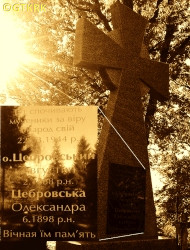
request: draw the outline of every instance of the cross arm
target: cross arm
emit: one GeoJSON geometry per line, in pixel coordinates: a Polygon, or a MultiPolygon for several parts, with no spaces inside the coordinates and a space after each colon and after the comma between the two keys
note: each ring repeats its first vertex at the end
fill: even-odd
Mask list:
{"type": "Polygon", "coordinates": [[[121,38],[123,47],[129,55],[136,56],[140,53],[143,40],[146,27],[146,26],[148,22],[145,18],[140,15],[136,13],[131,9],[125,5],[122,4],[118,2],[117,2],[111,6],[112,21],[114,29],[119,31],[121,38]]]}
{"type": "Polygon", "coordinates": [[[161,101],[168,99],[169,95],[169,65],[164,63],[158,62],[143,58],[140,58],[139,62],[140,66],[140,74],[139,76],[142,82],[146,84],[152,91],[156,98],[161,101]]]}
{"type": "Polygon", "coordinates": [[[74,65],[83,67],[94,68],[99,68],[103,67],[110,68],[122,68],[124,64],[124,53],[121,47],[103,32],[85,18],[81,18],[77,23],[76,32],[75,44],[74,55],[74,65]]]}

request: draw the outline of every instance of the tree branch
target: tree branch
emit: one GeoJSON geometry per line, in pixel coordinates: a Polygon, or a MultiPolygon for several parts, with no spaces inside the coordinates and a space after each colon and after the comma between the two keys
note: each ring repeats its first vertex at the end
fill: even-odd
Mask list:
{"type": "MultiPolygon", "coordinates": [[[[174,34],[176,30],[176,25],[172,23],[170,23],[170,21],[169,22],[166,26],[166,32],[163,45],[160,52],[160,58],[162,62],[167,62],[168,54],[169,54],[170,46],[172,40],[174,36],[174,34]]],[[[170,19],[170,17],[168,18],[170,19]]]]}
{"type": "Polygon", "coordinates": [[[152,91],[150,91],[150,97],[148,107],[147,106],[147,111],[145,117],[146,134],[147,136],[147,142],[149,145],[149,140],[148,140],[150,132],[150,131],[152,124],[152,120],[156,111],[157,101],[153,96],[152,93],[152,91]]]}
{"type": "Polygon", "coordinates": [[[133,0],[122,0],[122,3],[132,9],[133,9],[133,0]]]}
{"type": "Polygon", "coordinates": [[[187,47],[190,43],[190,37],[188,37],[190,36],[186,37],[186,39],[184,39],[182,43],[172,52],[170,54],[170,58],[169,56],[168,62],[170,63],[174,60],[177,55],[183,54],[186,48],[186,45],[187,47]]]}
{"type": "Polygon", "coordinates": [[[190,89],[190,86],[177,83],[178,82],[174,81],[176,85],[189,89],[190,89]]]}
{"type": "Polygon", "coordinates": [[[155,23],[159,13],[159,5],[164,1],[162,0],[157,0],[156,10],[155,11],[153,17],[148,21],[151,23],[155,23]]]}
{"type": "MultiPolygon", "coordinates": [[[[75,8],[80,11],[87,12],[94,12],[99,18],[103,23],[106,30],[109,32],[112,30],[110,25],[109,22],[109,21],[106,17],[102,12],[100,7],[101,7],[99,0],[93,0],[94,2],[94,4],[87,2],[83,2],[85,1],[80,2],[80,5],[80,6],[73,3],[71,0],[67,0],[68,4],[69,4],[75,8]],[[83,5],[83,4],[87,7],[82,7],[81,5],[83,5]]],[[[63,5],[61,1],[62,0],[59,0],[60,4],[63,5]]]]}
{"type": "Polygon", "coordinates": [[[156,44],[156,45],[151,47],[151,48],[148,49],[149,54],[150,54],[160,49],[161,46],[163,42],[162,40],[160,41],[156,44]]]}
{"type": "Polygon", "coordinates": [[[102,12],[100,6],[99,0],[94,0],[94,3],[93,10],[98,16],[103,23],[107,31],[110,32],[112,30],[108,20],[104,14],[102,12]]]}
{"type": "MultiPolygon", "coordinates": [[[[87,6],[89,7],[83,8],[85,7],[78,6],[75,4],[71,2],[73,1],[67,0],[68,4],[69,4],[78,10],[86,12],[91,12],[93,8],[93,4],[86,2],[81,2],[83,5],[83,3],[87,6]]],[[[58,1],[61,2],[61,0],[58,1]]]]}

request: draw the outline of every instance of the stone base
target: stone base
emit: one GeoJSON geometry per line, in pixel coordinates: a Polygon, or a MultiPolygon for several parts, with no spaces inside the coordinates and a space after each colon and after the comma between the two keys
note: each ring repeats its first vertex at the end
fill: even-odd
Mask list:
{"type": "Polygon", "coordinates": [[[148,240],[144,240],[126,241],[127,240],[119,241],[112,241],[110,240],[105,242],[101,241],[97,242],[57,242],[56,245],[56,250],[177,250],[176,240],[174,239],[152,239],[148,240]]]}

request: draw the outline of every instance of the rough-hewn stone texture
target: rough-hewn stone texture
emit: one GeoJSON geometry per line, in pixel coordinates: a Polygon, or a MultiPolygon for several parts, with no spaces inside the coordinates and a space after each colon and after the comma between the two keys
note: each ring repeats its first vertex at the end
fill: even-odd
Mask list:
{"type": "MultiPolygon", "coordinates": [[[[78,66],[98,69],[104,67],[116,88],[111,91],[107,108],[106,115],[111,122],[125,141],[130,147],[146,169],[146,196],[145,219],[145,229],[143,237],[147,238],[156,237],[157,234],[155,212],[147,149],[147,142],[144,124],[141,99],[141,94],[147,91],[146,85],[152,89],[158,99],[166,99],[168,96],[168,65],[161,63],[149,60],[145,47],[143,43],[143,38],[147,22],[144,18],[134,12],[129,8],[117,2],[111,7],[112,19],[114,30],[107,35],[101,31],[94,25],[85,19],[79,20],[76,31],[76,40],[74,56],[74,64],[78,66]]],[[[130,151],[118,135],[110,125],[105,118],[99,144],[98,157],[98,238],[104,238],[109,237],[106,232],[107,215],[109,163],[133,166],[142,168],[142,166],[130,151]]]]}

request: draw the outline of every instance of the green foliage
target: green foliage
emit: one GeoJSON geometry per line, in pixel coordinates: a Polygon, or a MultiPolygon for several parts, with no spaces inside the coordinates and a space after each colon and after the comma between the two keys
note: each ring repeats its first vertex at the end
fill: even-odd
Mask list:
{"type": "MultiPolygon", "coordinates": [[[[22,126],[24,122],[25,117],[19,117],[17,114],[18,107],[12,106],[6,106],[1,108],[1,155],[2,157],[6,156],[10,159],[12,159],[14,153],[18,156],[19,153],[22,153],[24,155],[28,155],[31,153],[31,149],[28,147],[26,148],[24,143],[19,143],[19,138],[22,138],[22,142],[26,141],[28,137],[29,130],[27,129],[22,129],[22,126]],[[12,123],[16,122],[17,123],[13,124],[12,123]]],[[[3,162],[3,166],[10,165],[14,167],[18,166],[18,162],[11,162],[11,165],[9,161],[7,162],[3,162]]]]}
{"type": "Polygon", "coordinates": [[[24,128],[22,127],[25,120],[24,116],[20,117],[19,112],[19,108],[14,106],[5,106],[1,108],[1,158],[6,157],[10,160],[6,161],[1,160],[1,171],[0,175],[1,179],[1,184],[2,206],[2,210],[4,210],[4,205],[6,208],[6,202],[8,205],[11,197],[11,191],[14,189],[19,189],[24,190],[28,188],[24,184],[24,180],[29,180],[30,186],[33,185],[34,178],[27,174],[26,167],[23,162],[13,161],[13,154],[15,154],[17,160],[19,154],[26,155],[31,155],[31,149],[26,143],[29,136],[29,128],[24,128]]]}
{"type": "Polygon", "coordinates": [[[83,203],[86,204],[87,210],[88,212],[86,216],[86,222],[84,223],[91,224],[92,226],[96,225],[97,221],[97,156],[94,160],[91,156],[91,154],[95,154],[90,147],[90,144],[89,144],[84,136],[82,136],[78,144],[77,150],[76,159],[74,163],[74,179],[76,184],[76,188],[84,190],[86,195],[86,198],[84,198],[83,203]]]}
{"type": "Polygon", "coordinates": [[[52,157],[53,161],[51,163],[48,168],[47,173],[43,182],[48,183],[49,183],[48,186],[45,186],[43,187],[51,191],[59,190],[63,190],[63,187],[60,185],[61,186],[57,187],[57,180],[65,180],[67,175],[66,174],[66,169],[65,169],[60,150],[60,146],[58,141],[59,140],[55,139],[52,153],[52,157]],[[52,182],[48,182],[48,180],[52,180],[52,182]]]}
{"type": "MultiPolygon", "coordinates": [[[[162,169],[162,173],[164,180],[164,184],[162,188],[156,192],[157,199],[158,219],[160,229],[163,231],[164,225],[167,221],[167,225],[176,226],[176,223],[179,222],[183,214],[190,215],[190,187],[189,182],[190,184],[190,179],[189,166],[190,162],[189,158],[185,158],[181,159],[174,158],[172,162],[171,160],[170,166],[167,167],[167,171],[164,169],[162,169]]],[[[166,233],[165,231],[161,233],[166,233]]]]}
{"type": "Polygon", "coordinates": [[[83,136],[82,136],[78,144],[77,149],[76,159],[74,163],[74,169],[76,186],[80,189],[85,189],[86,187],[87,168],[87,166],[88,162],[89,164],[89,158],[91,151],[90,146],[85,137],[83,136]]]}

